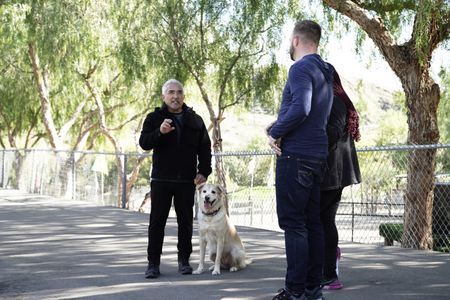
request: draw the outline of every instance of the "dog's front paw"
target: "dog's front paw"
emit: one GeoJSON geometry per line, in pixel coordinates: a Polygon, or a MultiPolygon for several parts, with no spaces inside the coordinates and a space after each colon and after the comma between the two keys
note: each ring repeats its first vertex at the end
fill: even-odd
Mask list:
{"type": "Polygon", "coordinates": [[[198,275],[203,273],[204,271],[204,269],[202,268],[198,268],[197,270],[193,271],[192,275],[193,274],[198,275]]]}
{"type": "Polygon", "coordinates": [[[238,268],[236,267],[232,267],[228,270],[231,272],[235,272],[238,271],[238,268]]]}
{"type": "Polygon", "coordinates": [[[212,275],[220,275],[221,273],[220,274],[220,269],[214,269],[212,273],[212,275]]]}

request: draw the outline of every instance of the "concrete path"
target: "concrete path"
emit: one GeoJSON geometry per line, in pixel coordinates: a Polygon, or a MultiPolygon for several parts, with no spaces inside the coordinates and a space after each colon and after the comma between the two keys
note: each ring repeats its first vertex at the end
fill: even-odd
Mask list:
{"type": "MultiPolygon", "coordinates": [[[[85,202],[76,202],[50,197],[26,194],[17,191],[0,190],[0,299],[187,299],[271,299],[277,289],[283,286],[285,270],[284,243],[282,233],[242,227],[237,228],[253,262],[247,269],[234,273],[223,271],[221,276],[213,276],[209,273],[198,275],[181,275],[177,274],[176,243],[176,222],[173,218],[168,221],[161,268],[162,275],[157,279],[145,279],[148,215],[109,207],[97,207],[85,202]]],[[[347,300],[450,299],[450,255],[392,247],[343,243],[341,247],[343,254],[340,271],[345,288],[339,291],[325,292],[326,300],[347,300]]],[[[198,234],[194,232],[194,252],[191,258],[192,267],[198,266],[198,234]]]]}

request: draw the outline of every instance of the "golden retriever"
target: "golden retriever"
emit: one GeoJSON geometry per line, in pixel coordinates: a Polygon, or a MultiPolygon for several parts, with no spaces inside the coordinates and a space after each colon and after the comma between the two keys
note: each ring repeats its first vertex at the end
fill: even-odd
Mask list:
{"type": "Polygon", "coordinates": [[[221,268],[228,269],[231,273],[244,268],[252,261],[246,257],[246,255],[244,247],[234,225],[229,220],[224,204],[225,192],[221,186],[212,184],[202,184],[197,187],[198,213],[200,256],[199,266],[192,274],[200,274],[204,272],[205,255],[206,247],[208,247],[210,258],[214,263],[209,269],[213,275],[219,275],[221,268]]]}

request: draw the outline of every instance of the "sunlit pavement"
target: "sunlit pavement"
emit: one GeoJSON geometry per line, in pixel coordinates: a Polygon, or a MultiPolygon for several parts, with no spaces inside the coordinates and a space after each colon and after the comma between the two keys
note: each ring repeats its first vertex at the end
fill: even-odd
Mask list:
{"type": "MultiPolygon", "coordinates": [[[[214,276],[207,272],[201,275],[181,275],[177,273],[176,244],[176,222],[173,218],[168,221],[162,259],[161,276],[157,279],[145,279],[148,214],[143,214],[110,207],[100,207],[84,202],[28,194],[11,190],[0,190],[0,299],[271,299],[277,289],[283,286],[285,267],[283,233],[243,227],[237,228],[253,262],[247,269],[233,273],[223,270],[221,275],[214,276]]],[[[324,291],[326,299],[346,300],[359,299],[375,300],[402,299],[450,299],[450,255],[440,253],[371,245],[345,243],[341,245],[343,255],[340,266],[341,279],[345,287],[341,291],[324,291]]],[[[194,251],[191,257],[191,265],[196,268],[198,260],[198,248],[197,231],[193,238],[194,251]]]]}

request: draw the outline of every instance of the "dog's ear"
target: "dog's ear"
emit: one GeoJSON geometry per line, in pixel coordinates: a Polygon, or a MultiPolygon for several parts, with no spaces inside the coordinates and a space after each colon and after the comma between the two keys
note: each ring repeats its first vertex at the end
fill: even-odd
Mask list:
{"type": "Polygon", "coordinates": [[[198,190],[199,190],[207,183],[205,182],[202,183],[197,185],[196,188],[198,190]]]}
{"type": "Polygon", "coordinates": [[[224,187],[221,185],[217,185],[218,190],[219,190],[222,195],[226,195],[226,191],[224,187]]]}

